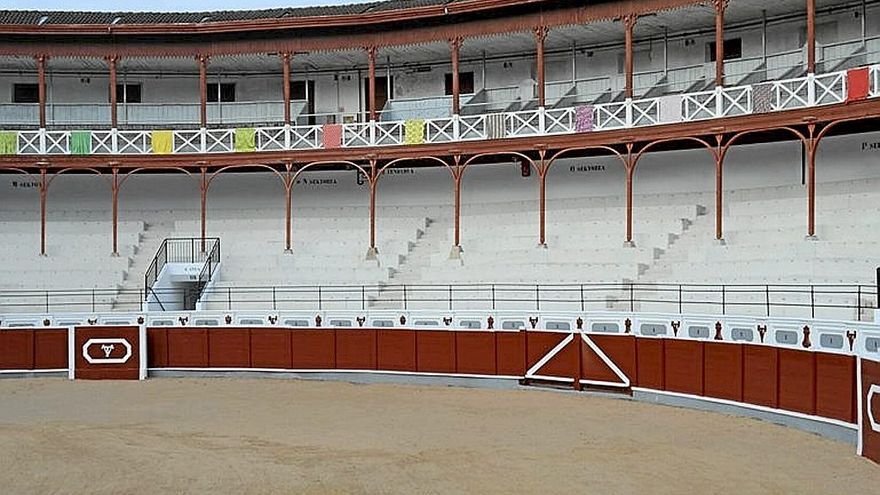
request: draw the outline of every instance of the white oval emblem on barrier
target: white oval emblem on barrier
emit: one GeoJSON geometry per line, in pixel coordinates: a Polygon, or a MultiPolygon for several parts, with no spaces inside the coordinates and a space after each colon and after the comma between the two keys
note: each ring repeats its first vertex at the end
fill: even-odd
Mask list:
{"type": "Polygon", "coordinates": [[[875,395],[880,395],[880,385],[876,384],[872,384],[867,395],[865,408],[867,408],[868,418],[871,424],[871,428],[876,432],[880,433],[880,423],[874,415],[873,410],[873,400],[875,395]]]}
{"type": "Polygon", "coordinates": [[[122,338],[94,338],[86,341],[83,345],[82,350],[82,354],[88,363],[93,364],[122,364],[127,362],[130,358],[132,354],[132,348],[129,342],[122,338]],[[99,345],[104,356],[101,358],[94,358],[88,353],[90,346],[99,345]],[[117,344],[125,347],[125,354],[121,357],[111,358],[110,356],[116,348],[117,344]]]}

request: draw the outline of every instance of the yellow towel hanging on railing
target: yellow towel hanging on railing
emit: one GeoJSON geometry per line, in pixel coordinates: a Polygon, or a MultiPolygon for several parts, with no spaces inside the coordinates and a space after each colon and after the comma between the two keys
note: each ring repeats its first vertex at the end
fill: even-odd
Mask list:
{"type": "Polygon", "coordinates": [[[151,136],[151,141],[152,149],[154,154],[171,154],[173,151],[174,136],[172,131],[162,130],[164,131],[152,131],[151,136]]]}
{"type": "Polygon", "coordinates": [[[405,121],[404,126],[405,133],[404,138],[404,144],[411,145],[423,144],[425,139],[425,119],[412,119],[405,121]]]}

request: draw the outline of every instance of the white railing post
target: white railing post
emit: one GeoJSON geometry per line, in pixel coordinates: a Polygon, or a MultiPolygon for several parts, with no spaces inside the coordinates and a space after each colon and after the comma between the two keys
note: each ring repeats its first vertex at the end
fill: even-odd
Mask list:
{"type": "Polygon", "coordinates": [[[291,148],[291,128],[290,124],[285,124],[284,129],[284,149],[286,150],[290,150],[291,148]]]}
{"type": "Polygon", "coordinates": [[[724,116],[724,95],[722,86],[715,86],[715,118],[719,118],[724,116]]]}
{"type": "Polygon", "coordinates": [[[201,128],[200,129],[200,152],[202,153],[206,153],[207,151],[207,129],[203,127],[201,128]]]}
{"type": "Polygon", "coordinates": [[[629,128],[633,126],[633,102],[632,98],[627,98],[625,101],[625,127],[629,128]]]}
{"type": "Polygon", "coordinates": [[[45,154],[47,147],[47,137],[46,132],[47,132],[45,128],[40,128],[39,133],[39,150],[40,154],[45,154]]]}
{"type": "Polygon", "coordinates": [[[376,146],[376,135],[377,125],[375,120],[370,120],[369,124],[369,146],[376,146]]]}
{"type": "Polygon", "coordinates": [[[816,105],[816,78],[815,73],[808,73],[807,76],[807,106],[811,107],[816,105]]]}
{"type": "Polygon", "coordinates": [[[453,141],[459,141],[461,136],[460,129],[460,118],[459,114],[454,114],[452,117],[453,141]]]}
{"type": "Polygon", "coordinates": [[[540,135],[546,135],[546,118],[545,107],[542,106],[538,108],[538,116],[539,128],[538,130],[540,135]]]}
{"type": "Polygon", "coordinates": [[[111,132],[111,154],[118,154],[119,150],[118,145],[118,129],[112,127],[111,132]]]}

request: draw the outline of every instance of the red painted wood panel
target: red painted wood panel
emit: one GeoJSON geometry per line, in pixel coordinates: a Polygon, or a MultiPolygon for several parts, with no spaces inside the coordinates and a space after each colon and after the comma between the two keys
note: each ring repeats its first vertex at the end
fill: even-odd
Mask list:
{"type": "Polygon", "coordinates": [[[291,330],[292,362],[292,369],[335,369],[335,330],[315,329],[313,330],[291,330]]]}
{"type": "Polygon", "coordinates": [[[188,367],[203,368],[208,367],[209,360],[208,355],[208,338],[207,334],[209,330],[205,328],[169,328],[167,331],[168,349],[168,367],[188,367]]]}
{"type": "Polygon", "coordinates": [[[702,342],[686,340],[675,340],[671,339],[664,342],[664,352],[665,389],[669,391],[697,395],[703,395],[703,347],[702,342]]]}
{"type": "Polygon", "coordinates": [[[523,376],[525,373],[525,332],[496,332],[496,339],[497,372],[499,375],[512,376],[523,376]]]}
{"type": "MultiPolygon", "coordinates": [[[[636,348],[635,337],[628,335],[607,335],[589,334],[590,338],[623,373],[629,378],[633,384],[636,380],[636,348]]],[[[584,345],[583,378],[619,382],[619,378],[599,360],[592,352],[588,352],[586,344],[584,345]]]]}
{"type": "Polygon", "coordinates": [[[834,354],[816,353],[816,415],[853,423],[857,422],[857,413],[854,407],[856,375],[855,369],[856,363],[855,357],[834,354]]]}
{"type": "Polygon", "coordinates": [[[147,328],[147,368],[153,368],[168,367],[168,330],[164,328],[147,328]]]}
{"type": "Polygon", "coordinates": [[[260,328],[251,329],[251,365],[255,368],[270,368],[287,369],[292,368],[291,336],[290,331],[282,329],[260,328]]]}
{"type": "MultiPolygon", "coordinates": [[[[574,340],[564,347],[540,368],[535,371],[535,375],[564,378],[572,378],[578,368],[578,341],[574,340]]],[[[528,368],[530,369],[551,352],[559,344],[571,334],[562,333],[540,332],[526,332],[528,343],[528,368]]]]}
{"type": "Polygon", "coordinates": [[[456,369],[455,356],[455,332],[449,331],[416,331],[417,353],[417,361],[418,371],[423,372],[448,373],[454,373],[456,369]]]}
{"type": "Polygon", "coordinates": [[[735,401],[743,401],[743,346],[738,344],[726,344],[714,342],[704,342],[704,392],[705,396],[735,401]]]}
{"type": "Polygon", "coordinates": [[[777,408],[777,353],[775,348],[753,345],[743,344],[743,402],[770,407],[777,408]]]}
{"type": "Polygon", "coordinates": [[[658,339],[636,338],[637,354],[637,381],[634,385],[640,387],[659,390],[664,390],[664,340],[658,339]]]}
{"type": "Polygon", "coordinates": [[[464,331],[457,332],[456,345],[457,372],[464,374],[496,375],[496,347],[494,333],[489,332],[464,331]]]}
{"type": "Polygon", "coordinates": [[[379,369],[389,371],[416,371],[416,340],[415,331],[409,330],[378,330],[378,353],[377,360],[379,369]]]}
{"type": "Polygon", "coordinates": [[[95,326],[80,326],[75,328],[74,339],[74,359],[75,363],[74,378],[79,379],[89,379],[96,380],[113,379],[138,380],[140,373],[140,349],[139,326],[109,326],[105,327],[95,326]],[[118,360],[122,362],[105,362],[104,360],[118,360]],[[97,339],[108,339],[103,342],[97,339]]]}
{"type": "Polygon", "coordinates": [[[208,338],[209,350],[208,354],[209,358],[209,366],[214,367],[245,368],[250,367],[250,344],[249,331],[246,329],[235,329],[223,328],[209,331],[208,338]]]}
{"type": "Polygon", "coordinates": [[[336,330],[336,360],[338,369],[351,369],[372,370],[376,368],[376,330],[370,330],[360,329],[344,330],[336,330]]]}
{"type": "Polygon", "coordinates": [[[783,349],[778,349],[779,390],[778,394],[779,398],[778,408],[782,409],[810,414],[815,414],[815,403],[814,398],[816,381],[815,380],[815,372],[814,353],[806,351],[783,349]]]}
{"type": "Polygon", "coordinates": [[[34,365],[34,333],[39,330],[29,329],[27,330],[4,330],[0,331],[0,369],[14,369],[18,370],[33,369],[34,365]]]}
{"type": "Polygon", "coordinates": [[[861,420],[863,425],[862,432],[862,455],[880,464],[880,432],[874,430],[871,426],[869,412],[876,420],[880,421],[880,394],[870,394],[872,386],[880,386],[880,362],[868,359],[861,359],[861,385],[863,406],[861,414],[862,416],[861,420]]]}
{"type": "Polygon", "coordinates": [[[68,368],[68,329],[43,329],[35,331],[34,338],[34,369],[64,369],[68,368]]]}

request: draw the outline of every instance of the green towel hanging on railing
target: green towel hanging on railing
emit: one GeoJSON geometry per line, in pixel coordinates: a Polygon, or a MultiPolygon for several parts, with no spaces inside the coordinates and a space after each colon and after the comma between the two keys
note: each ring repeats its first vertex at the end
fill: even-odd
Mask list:
{"type": "Polygon", "coordinates": [[[17,154],[18,150],[18,133],[15,131],[5,131],[0,133],[0,155],[10,155],[17,154]]]}
{"type": "Polygon", "coordinates": [[[91,154],[91,131],[72,131],[70,137],[70,153],[76,155],[87,155],[91,154]]]}
{"type": "Polygon", "coordinates": [[[235,128],[234,143],[234,150],[237,152],[251,152],[256,150],[255,141],[255,128],[235,128]]]}
{"type": "Polygon", "coordinates": [[[404,126],[405,133],[404,140],[404,144],[409,145],[423,144],[425,136],[425,119],[412,119],[405,121],[404,126]]]}
{"type": "Polygon", "coordinates": [[[174,139],[172,131],[152,131],[151,136],[151,141],[152,149],[154,154],[169,154],[173,152],[173,145],[174,139]]]}

